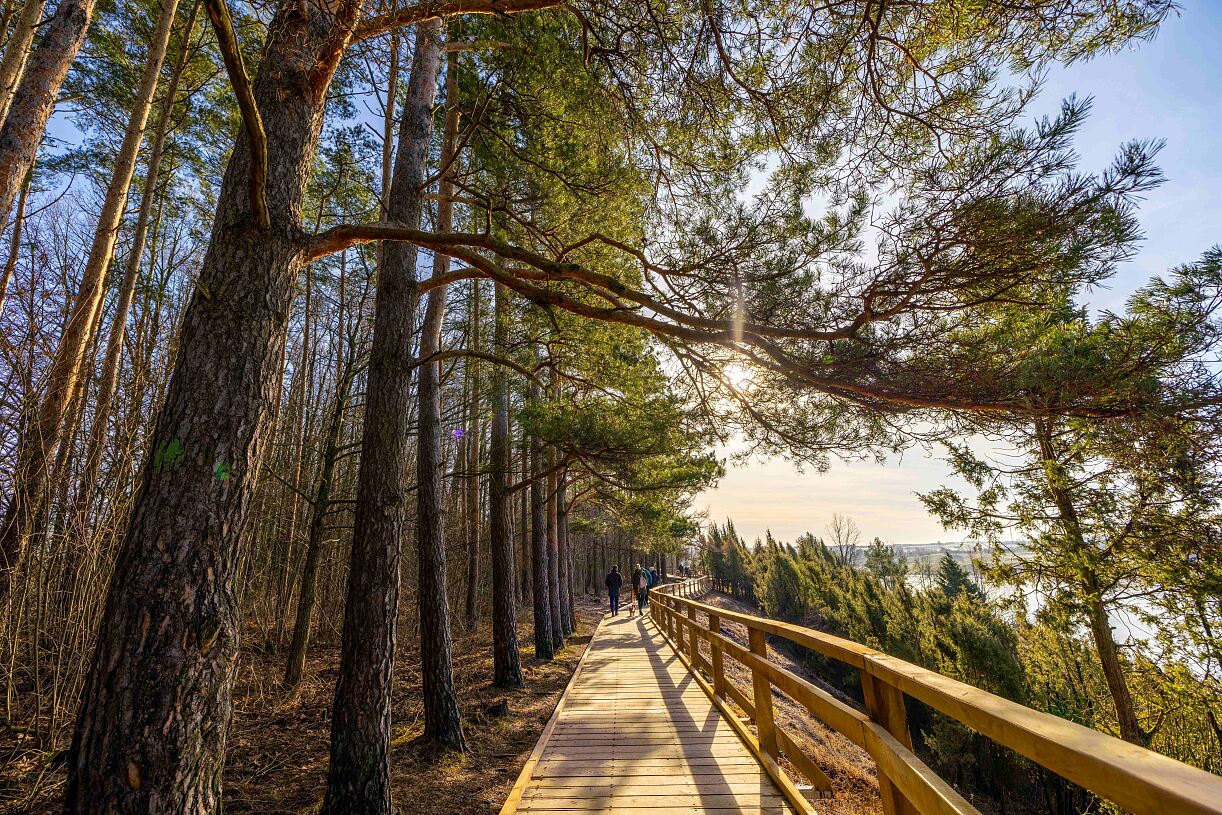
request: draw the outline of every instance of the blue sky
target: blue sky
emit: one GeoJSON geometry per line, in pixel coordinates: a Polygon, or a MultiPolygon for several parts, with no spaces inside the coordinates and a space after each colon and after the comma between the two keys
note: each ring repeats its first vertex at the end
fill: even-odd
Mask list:
{"type": "MultiPolygon", "coordinates": [[[[1042,94],[1031,109],[1032,116],[1054,115],[1062,99],[1072,94],[1094,97],[1094,111],[1076,141],[1083,170],[1103,170],[1123,143],[1135,139],[1166,139],[1159,162],[1168,181],[1148,195],[1139,213],[1147,237],[1138,256],[1119,270],[1108,288],[1091,293],[1094,307],[1121,310],[1129,293],[1152,276],[1197,259],[1211,246],[1222,243],[1222,0],[1184,2],[1180,15],[1167,21],[1152,42],[1050,72],[1042,94]]],[[[799,473],[784,461],[757,461],[731,470],[716,489],[701,495],[696,504],[718,522],[733,517],[739,532],[750,540],[770,529],[780,540],[791,540],[806,531],[822,534],[833,512],[853,516],[867,540],[876,535],[898,544],[960,539],[961,535],[944,531],[925,511],[913,493],[928,490],[948,480],[946,468],[937,459],[915,450],[883,466],[865,463],[835,464],[828,474],[799,473]]]]}

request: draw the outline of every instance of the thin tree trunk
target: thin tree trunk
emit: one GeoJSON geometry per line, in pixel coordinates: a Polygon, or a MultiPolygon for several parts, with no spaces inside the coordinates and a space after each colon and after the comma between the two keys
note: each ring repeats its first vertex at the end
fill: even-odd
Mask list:
{"type": "Polygon", "coordinates": [[[231,688],[239,635],[236,583],[243,538],[271,421],[271,394],[279,381],[293,287],[305,261],[299,222],[302,196],[322,125],[327,86],[338,64],[338,53],[319,60],[325,42],[352,22],[305,6],[286,5],[274,16],[254,90],[268,134],[267,200],[272,228],[257,229],[249,201],[250,151],[247,138],[238,138],[221,186],[211,241],[180,331],[174,365],[107,596],[69,758],[66,813],[220,812],[223,760],[231,710],[231,688]]]}
{"type": "Polygon", "coordinates": [[[315,602],[318,566],[325,537],[335,463],[339,452],[338,448],[351,387],[353,359],[350,350],[345,368],[337,384],[334,404],[323,448],[318,479],[313,499],[306,552],[301,575],[296,616],[291,644],[287,655],[284,685],[290,689],[296,688],[303,675],[315,602]]]}
{"type": "MultiPolygon", "coordinates": [[[[391,811],[388,756],[391,722],[391,695],[398,615],[400,565],[408,487],[407,468],[412,372],[411,345],[418,299],[417,250],[409,244],[385,243],[378,276],[353,539],[342,638],[342,654],[332,716],[330,766],[322,812],[328,815],[384,815],[391,811]]],[[[439,26],[435,21],[419,25],[388,205],[390,217],[406,225],[419,226],[423,204],[422,190],[440,57],[439,26]]]]}
{"type": "Polygon", "coordinates": [[[1123,669],[1118,649],[1106,607],[1100,600],[1095,599],[1090,602],[1088,614],[1092,637],[1114,705],[1121,737],[1126,741],[1143,746],[1148,746],[1149,736],[1141,727],[1137,717],[1131,693],[1123,669]]]}
{"type": "MultiPolygon", "coordinates": [[[[492,421],[490,443],[489,519],[493,600],[492,619],[493,641],[493,684],[498,687],[517,688],[524,684],[517,641],[515,597],[516,575],[514,560],[514,545],[509,522],[511,506],[506,490],[510,476],[508,393],[507,373],[499,366],[492,371],[492,421]]],[[[494,283],[494,354],[508,355],[508,323],[507,294],[501,285],[494,283]]]]}
{"type": "MultiPolygon", "coordinates": [[[[530,492],[524,488],[520,491],[521,559],[521,598],[523,603],[532,602],[532,580],[533,573],[532,562],[531,513],[530,492]]],[[[520,453],[522,482],[526,483],[530,480],[531,470],[531,441],[523,431],[520,453]]]]}
{"type": "Polygon", "coordinates": [[[568,537],[568,510],[566,492],[566,472],[562,470],[557,476],[556,509],[556,528],[559,559],[561,620],[564,638],[570,636],[574,629],[574,619],[572,601],[573,572],[568,537]]]}
{"type": "Polygon", "coordinates": [[[45,7],[45,0],[26,0],[24,4],[5,48],[3,57],[0,61],[0,123],[4,122],[28,57],[30,48],[45,7]]]}
{"type": "MultiPolygon", "coordinates": [[[[1095,646],[1113,702],[1121,738],[1135,744],[1147,746],[1149,737],[1142,729],[1137,718],[1131,693],[1123,668],[1108,615],[1095,573],[1084,567],[1081,571],[1081,578],[1087,597],[1087,617],[1095,646]]],[[[1085,553],[1088,548],[1072,497],[1068,491],[1058,455],[1053,440],[1051,423],[1045,420],[1037,420],[1035,424],[1037,438],[1044,463],[1047,483],[1057,508],[1062,529],[1077,551],[1085,553]]]]}
{"type": "Polygon", "coordinates": [[[51,18],[41,27],[44,33],[40,43],[30,55],[13,93],[12,100],[0,131],[0,223],[6,223],[19,187],[34,161],[35,153],[44,133],[62,83],[85,38],[96,0],[61,0],[51,18]]]}
{"type": "Polygon", "coordinates": [[[165,142],[169,132],[180,81],[191,53],[191,41],[199,6],[199,0],[194,1],[183,31],[178,56],[173,65],[154,129],[142,195],[119,295],[108,336],[89,442],[84,477],[82,482],[85,498],[79,502],[83,511],[87,511],[91,496],[96,488],[102,453],[105,446],[107,428],[116,388],[127,320],[137,284],[154,203],[165,142]]]}
{"type": "MultiPolygon", "coordinates": [[[[481,527],[479,468],[482,436],[479,405],[480,399],[480,380],[478,360],[468,359],[468,369],[471,373],[470,418],[468,431],[467,490],[468,531],[467,576],[465,614],[468,627],[473,627],[477,618],[478,604],[481,527]]],[[[475,278],[472,282],[472,344],[475,350],[480,350],[480,281],[475,278]]],[[[451,64],[456,63],[457,54],[451,53],[451,64]]],[[[444,203],[448,193],[443,190],[441,194],[444,203]]],[[[457,128],[457,115],[455,114],[455,131],[457,128]]]]}
{"type": "Polygon", "coordinates": [[[0,273],[0,316],[3,312],[8,292],[20,255],[22,235],[24,230],[25,212],[32,175],[32,169],[27,174],[21,189],[18,200],[16,213],[10,237],[10,251],[3,269],[0,273]]]}
{"type": "MultiPolygon", "coordinates": [[[[548,539],[546,527],[546,486],[543,475],[543,441],[533,435],[530,439],[530,502],[532,553],[533,595],[535,654],[537,659],[550,660],[554,657],[554,651],[549,586],[549,566],[548,539]]],[[[532,398],[542,399],[542,389],[537,385],[532,385],[532,398]]]]}
{"type": "MultiPolygon", "coordinates": [[[[560,589],[561,577],[557,530],[557,515],[556,508],[557,480],[554,473],[547,476],[546,521],[549,609],[550,613],[552,642],[555,650],[563,648],[565,640],[561,594],[560,589]]],[[[544,460],[549,470],[554,463],[554,452],[549,448],[544,460]]]]}
{"type": "MultiPolygon", "coordinates": [[[[72,409],[72,396],[85,363],[86,353],[92,343],[105,289],[105,280],[125,206],[154,94],[171,33],[178,0],[166,0],[150,43],[143,73],[127,123],[124,138],[117,155],[88,258],[70,318],[58,344],[36,422],[18,447],[18,481],[0,530],[0,568],[6,570],[0,580],[0,597],[6,592],[7,577],[21,560],[26,541],[43,509],[44,482],[49,474],[48,464],[65,431],[65,422],[72,409]]],[[[5,183],[3,160],[8,123],[0,134],[0,184],[5,183]]],[[[83,38],[93,0],[84,0],[79,38],[83,38]]],[[[11,114],[18,117],[23,98],[19,91],[11,114]]],[[[36,53],[27,79],[33,78],[39,59],[36,53]]],[[[6,219],[12,196],[4,200],[3,214],[6,219]]],[[[22,175],[29,169],[28,163],[21,167],[22,175]]],[[[34,159],[31,146],[29,164],[34,159]]],[[[39,51],[49,44],[45,39],[39,51]]]]}
{"type": "MultiPolygon", "coordinates": [[[[447,562],[444,535],[442,430],[441,423],[440,363],[432,359],[419,365],[419,430],[417,461],[418,586],[421,656],[422,691],[424,710],[424,737],[457,751],[465,751],[466,746],[453,683],[451,634],[447,587],[447,562]]],[[[421,333],[419,358],[427,360],[441,351],[441,333],[447,298],[447,287],[439,286],[430,291],[421,333]]],[[[444,232],[450,231],[451,211],[444,195],[438,209],[438,229],[444,232]]],[[[448,272],[449,258],[443,255],[434,255],[434,275],[443,275],[448,272]]],[[[432,41],[428,47],[440,50],[440,28],[421,36],[432,41]]],[[[452,78],[456,55],[451,51],[447,74],[452,78]]],[[[453,78],[447,81],[447,91],[453,92],[453,78]]]]}

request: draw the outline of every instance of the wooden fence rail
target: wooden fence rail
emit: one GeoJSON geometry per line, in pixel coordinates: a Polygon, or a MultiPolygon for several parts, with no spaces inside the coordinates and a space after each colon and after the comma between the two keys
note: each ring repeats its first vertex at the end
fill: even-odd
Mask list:
{"type": "Polygon", "coordinates": [[[795,625],[718,608],[695,600],[711,589],[729,593],[730,585],[704,576],[657,587],[650,594],[651,617],[692,674],[736,728],[793,805],[808,812],[807,797],[833,794],[829,779],[773,718],[772,693],[778,690],[869,753],[876,763],[885,815],[942,815],[978,813],[970,804],[913,753],[904,705],[908,695],[1136,815],[1222,815],[1222,778],[1053,715],[1030,708],[845,639],[795,625]],[[766,636],[779,637],[858,669],[866,710],[864,714],[767,658],[766,636]],[[746,690],[727,680],[724,665],[728,656],[750,670],[752,686],[746,690]],[[739,623],[749,631],[747,648],[720,631],[727,620],[739,623]],[[782,757],[806,777],[809,788],[797,787],[777,762],[782,757]],[[752,735],[727,702],[732,701],[757,725],[752,735]],[[708,644],[709,658],[699,648],[702,641],[708,644]]]}

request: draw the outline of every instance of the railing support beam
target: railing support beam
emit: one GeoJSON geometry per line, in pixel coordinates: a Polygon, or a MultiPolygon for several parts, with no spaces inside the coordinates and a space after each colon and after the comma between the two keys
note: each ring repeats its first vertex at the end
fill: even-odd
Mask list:
{"type": "MultiPolygon", "coordinates": [[[[905,747],[912,750],[912,741],[908,726],[903,693],[863,670],[860,674],[866,710],[872,720],[881,725],[905,747]]],[[[879,769],[878,779],[884,815],[918,815],[918,811],[883,772],[879,769]]]]}
{"type": "MultiPolygon", "coordinates": [[[[714,692],[720,698],[725,699],[726,693],[722,647],[719,640],[713,638],[711,642],[711,664],[714,692]]],[[[721,618],[717,615],[709,613],[709,630],[714,634],[721,634],[721,618]]]]}
{"type": "MultiPolygon", "coordinates": [[[[752,670],[752,678],[756,724],[760,747],[775,759],[780,755],[776,737],[771,692],[771,684],[767,676],[760,671],[752,670]]],[[[754,628],[749,628],[749,649],[762,659],[767,661],[766,635],[764,631],[754,628]]]]}

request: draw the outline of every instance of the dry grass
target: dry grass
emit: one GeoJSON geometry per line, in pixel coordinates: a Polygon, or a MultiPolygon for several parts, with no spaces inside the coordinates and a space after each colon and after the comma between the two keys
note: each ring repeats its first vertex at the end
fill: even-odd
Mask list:
{"type": "MultiPolygon", "coordinates": [[[[835,798],[818,802],[819,812],[828,815],[875,815],[882,812],[873,758],[842,735],[815,718],[802,706],[783,694],[773,692],[774,718],[829,777],[835,791],[835,798]]],[[[787,653],[768,645],[769,660],[806,679],[848,704],[856,706],[855,702],[811,674],[787,653]]],[[[723,661],[727,679],[751,696],[751,676],[749,670],[736,660],[728,657],[723,661]]],[[[741,613],[756,614],[756,610],[725,595],[711,592],[701,600],[705,603],[741,613]]],[[[748,634],[744,625],[723,619],[722,632],[746,647],[748,634]]],[[[703,651],[708,656],[707,643],[703,651]]]]}
{"type": "MultiPolygon", "coordinates": [[[[413,637],[403,635],[396,676],[391,771],[394,799],[400,812],[428,815],[487,815],[498,811],[577,664],[603,610],[595,601],[580,601],[577,608],[577,631],[567,647],[550,663],[534,661],[529,610],[519,613],[519,637],[527,683],[523,690],[506,691],[490,687],[492,652],[488,625],[455,633],[455,678],[470,750],[467,755],[437,754],[415,741],[422,730],[418,653],[413,637]],[[490,716],[487,709],[501,701],[508,703],[508,716],[490,716]]],[[[321,805],[327,765],[331,703],[339,657],[339,646],[332,644],[312,648],[305,680],[295,694],[286,695],[279,687],[284,655],[244,650],[234,691],[235,714],[227,747],[224,796],[226,813],[245,813],[309,815],[321,805]]],[[[0,735],[0,811],[46,815],[59,811],[65,773],[50,766],[54,750],[41,749],[21,733],[7,731],[0,735]]]]}

